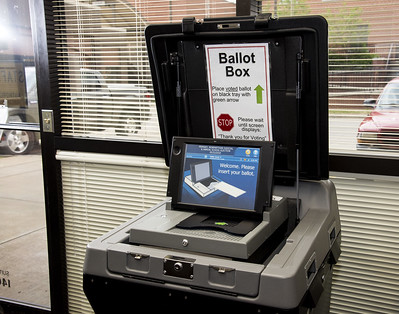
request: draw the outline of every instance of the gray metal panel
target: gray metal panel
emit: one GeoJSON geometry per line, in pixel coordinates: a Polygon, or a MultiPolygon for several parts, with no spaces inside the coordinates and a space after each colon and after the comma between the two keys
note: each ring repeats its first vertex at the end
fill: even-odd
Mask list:
{"type": "Polygon", "coordinates": [[[179,272],[168,274],[165,271],[165,265],[170,255],[162,249],[142,246],[135,246],[124,244],[115,244],[107,249],[108,263],[107,268],[112,272],[139,278],[154,280],[161,282],[167,281],[167,282],[201,288],[211,289],[230,293],[234,294],[254,297],[258,295],[260,275],[264,268],[264,265],[244,263],[216,257],[178,252],[173,252],[173,262],[180,261],[183,263],[187,260],[192,268],[192,277],[186,278],[179,276],[179,272]]]}
{"type": "Polygon", "coordinates": [[[230,235],[225,232],[210,229],[204,230],[186,230],[175,228],[177,224],[194,213],[190,212],[172,210],[168,210],[166,206],[159,206],[152,209],[147,215],[142,217],[131,225],[129,243],[150,245],[202,253],[245,259],[249,258],[268,237],[284,222],[288,215],[287,208],[286,199],[284,198],[279,201],[274,201],[272,206],[264,215],[264,220],[254,229],[245,236],[236,236],[230,235]]]}
{"type": "MultiPolygon", "coordinates": [[[[135,245],[127,243],[130,227],[136,221],[160,206],[167,208],[168,201],[131,220],[89,244],[87,248],[84,269],[84,273],[94,275],[155,286],[168,287],[182,291],[191,291],[200,294],[284,309],[294,308],[299,304],[315,277],[316,273],[310,273],[309,268],[314,261],[317,272],[337,238],[330,238],[333,228],[337,237],[341,230],[335,188],[331,181],[312,181],[300,182],[301,214],[301,221],[275,255],[261,265],[248,262],[239,262],[226,258],[196,253],[178,251],[168,248],[158,248],[135,245]],[[163,259],[170,255],[176,255],[180,258],[193,259],[198,266],[193,274],[193,280],[171,276],[163,275],[164,265],[163,259]],[[217,271],[218,267],[234,269],[236,274],[219,278],[221,274],[217,271]],[[143,265],[131,260],[137,254],[143,254],[143,265]],[[154,258],[155,264],[144,261],[148,258],[154,258]]],[[[296,187],[282,187],[276,186],[273,193],[287,197],[296,197],[296,187]]]]}

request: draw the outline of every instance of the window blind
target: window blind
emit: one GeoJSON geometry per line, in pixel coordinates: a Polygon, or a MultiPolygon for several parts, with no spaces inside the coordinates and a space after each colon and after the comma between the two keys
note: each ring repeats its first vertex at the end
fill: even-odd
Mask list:
{"type": "Polygon", "coordinates": [[[151,23],[160,23],[181,22],[183,17],[194,16],[198,18],[235,15],[235,3],[220,0],[192,1],[135,1],[111,0],[105,1],[79,0],[54,1],[55,24],[60,94],[61,104],[62,135],[73,136],[129,140],[160,141],[160,135],[154,100],[144,35],[144,28],[151,23]]]}
{"type": "Polygon", "coordinates": [[[168,170],[165,165],[163,159],[128,156],[122,156],[88,153],[78,153],[59,151],[56,158],[61,161],[63,192],[63,198],[65,229],[68,295],[69,313],[91,313],[92,309],[83,292],[82,283],[82,272],[85,255],[85,250],[88,243],[130,219],[144,210],[148,209],[165,198],[166,192],[168,170]]]}
{"type": "Polygon", "coordinates": [[[382,102],[376,101],[383,89],[390,81],[399,76],[399,22],[397,18],[399,14],[399,3],[394,0],[383,0],[379,1],[361,0],[276,0],[274,1],[263,1],[263,12],[270,12],[279,17],[316,14],[324,16],[327,20],[329,25],[329,116],[330,152],[336,153],[367,154],[398,156],[399,148],[399,81],[386,93],[388,99],[382,102]]]}
{"type": "MultiPolygon", "coordinates": [[[[330,313],[396,313],[399,306],[399,227],[397,211],[399,200],[397,193],[399,186],[399,178],[357,175],[341,173],[332,173],[332,180],[336,186],[342,226],[342,253],[338,263],[334,269],[330,313]]],[[[62,151],[57,153],[57,159],[61,160],[63,185],[69,304],[71,313],[86,313],[92,311],[82,291],[82,273],[86,244],[163,199],[166,194],[167,172],[163,159],[67,152],[62,151]]]]}
{"type": "MultiPolygon", "coordinates": [[[[203,18],[235,15],[235,4],[230,1],[212,0],[179,1],[117,0],[98,1],[78,0],[53,0],[53,5],[60,93],[61,128],[63,136],[115,139],[120,140],[160,141],[159,129],[145,44],[144,31],[147,24],[181,22],[183,17],[192,16],[203,18]]],[[[167,170],[162,159],[100,154],[90,154],[59,151],[56,156],[61,162],[65,226],[69,313],[88,313],[92,310],[82,290],[82,273],[86,244],[163,199],[166,194],[167,170]]]]}
{"type": "MultiPolygon", "coordinates": [[[[274,1],[263,1],[263,11],[279,16],[290,16],[316,14],[324,16],[329,24],[329,144],[331,153],[368,154],[387,156],[398,156],[399,125],[391,122],[395,121],[399,109],[395,100],[397,93],[394,86],[387,95],[389,108],[379,108],[378,98],[387,84],[398,76],[398,39],[399,27],[397,18],[399,11],[399,2],[392,0],[373,1],[369,0],[278,0],[274,1]]],[[[397,313],[399,306],[399,279],[398,275],[399,241],[399,201],[397,194],[399,181],[397,177],[366,176],[354,174],[334,173],[332,179],[336,186],[342,227],[342,253],[338,263],[334,269],[330,313],[397,313]]]]}
{"type": "Polygon", "coordinates": [[[334,269],[330,313],[398,313],[399,305],[399,217],[398,213],[399,203],[399,179],[395,177],[369,176],[340,173],[333,173],[331,177],[337,189],[338,201],[340,211],[342,240],[341,248],[342,252],[338,263],[334,269]]]}

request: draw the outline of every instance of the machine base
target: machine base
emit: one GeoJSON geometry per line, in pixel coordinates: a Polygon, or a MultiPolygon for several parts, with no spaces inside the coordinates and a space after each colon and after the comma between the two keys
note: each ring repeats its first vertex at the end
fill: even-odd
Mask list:
{"type": "Polygon", "coordinates": [[[272,313],[303,314],[307,313],[324,314],[329,312],[329,307],[331,291],[331,282],[332,272],[329,264],[325,271],[320,273],[319,279],[312,285],[299,306],[289,310],[260,306],[256,304],[224,299],[222,295],[210,296],[203,295],[192,292],[185,292],[173,289],[150,285],[146,281],[143,284],[89,275],[85,274],[83,278],[83,285],[85,293],[95,313],[121,313],[143,309],[149,313],[161,313],[170,311],[174,313],[247,313],[272,313]]]}

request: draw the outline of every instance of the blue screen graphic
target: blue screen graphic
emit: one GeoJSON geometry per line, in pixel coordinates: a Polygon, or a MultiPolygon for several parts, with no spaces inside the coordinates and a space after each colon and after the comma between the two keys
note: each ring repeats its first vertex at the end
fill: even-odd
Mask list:
{"type": "Polygon", "coordinates": [[[254,210],[257,189],[260,149],[249,147],[223,146],[208,145],[186,144],[184,163],[184,175],[180,201],[183,203],[211,207],[251,210],[254,210]]]}

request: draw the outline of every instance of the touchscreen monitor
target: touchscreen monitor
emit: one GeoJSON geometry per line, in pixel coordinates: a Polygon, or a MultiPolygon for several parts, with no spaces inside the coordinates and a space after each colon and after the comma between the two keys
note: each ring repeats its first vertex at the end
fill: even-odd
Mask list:
{"type": "Polygon", "coordinates": [[[215,212],[227,210],[250,213],[262,213],[265,206],[270,205],[274,155],[274,142],[239,141],[215,139],[183,138],[179,137],[174,139],[173,144],[168,192],[172,199],[172,205],[176,208],[199,210],[206,209],[215,212]]]}

